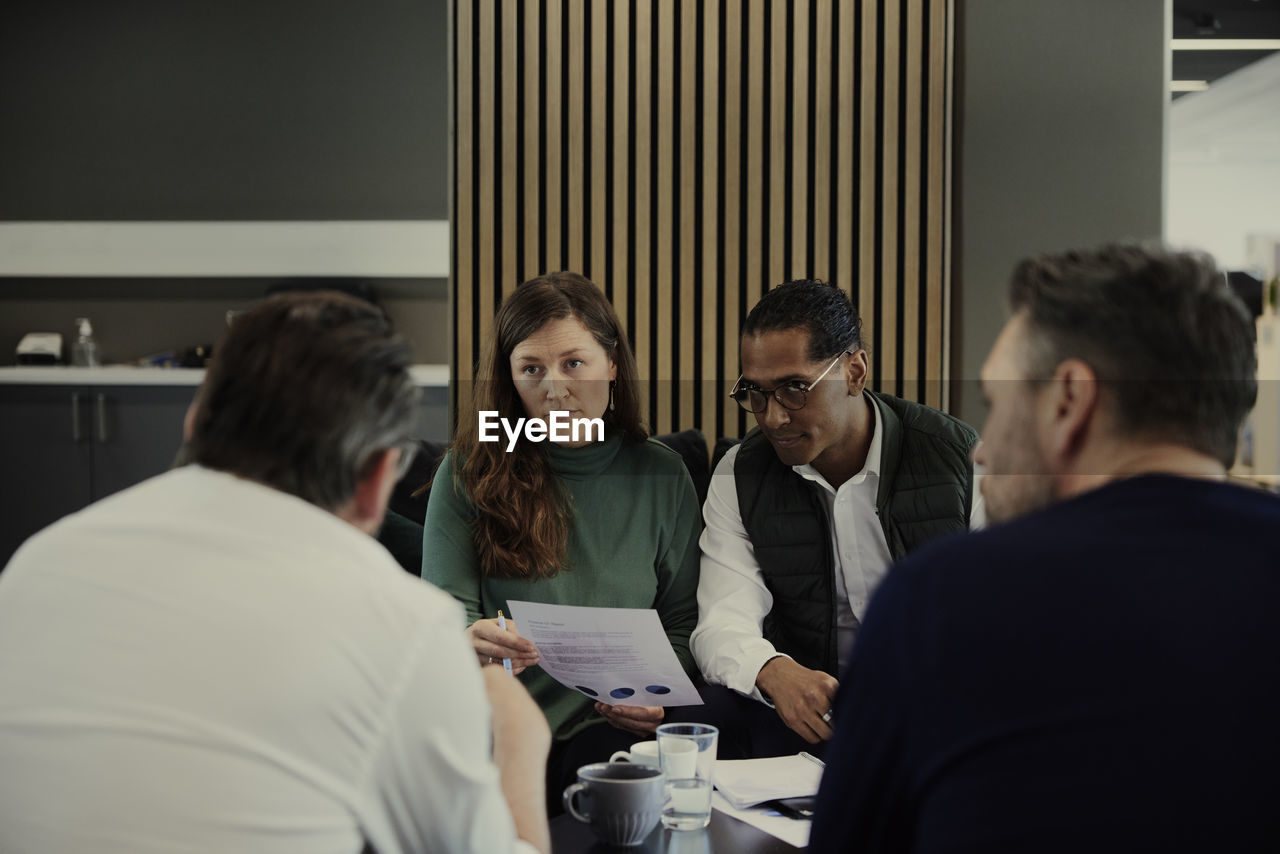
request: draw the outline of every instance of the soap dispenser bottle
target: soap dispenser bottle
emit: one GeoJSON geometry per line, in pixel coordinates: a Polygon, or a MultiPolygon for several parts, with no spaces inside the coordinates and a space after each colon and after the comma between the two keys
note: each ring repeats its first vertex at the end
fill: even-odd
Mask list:
{"type": "Polygon", "coordinates": [[[73,346],[72,361],[73,365],[88,367],[99,367],[99,360],[96,343],[89,318],[77,318],[78,336],[73,346]]]}

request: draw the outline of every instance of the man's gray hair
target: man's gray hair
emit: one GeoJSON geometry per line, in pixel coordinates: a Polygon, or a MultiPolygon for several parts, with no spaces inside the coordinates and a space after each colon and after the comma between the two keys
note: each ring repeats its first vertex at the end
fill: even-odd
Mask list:
{"type": "Polygon", "coordinates": [[[179,464],[194,463],[263,483],[331,511],[345,504],[384,450],[399,446],[403,453],[412,453],[412,431],[419,393],[410,376],[411,351],[379,308],[338,292],[286,293],[266,299],[235,319],[217,348],[198,395],[191,433],[179,457],[179,464]]]}
{"type": "Polygon", "coordinates": [[[1077,358],[1092,366],[1102,388],[1114,399],[1117,428],[1133,435],[1179,443],[1214,457],[1228,467],[1233,464],[1239,429],[1257,397],[1255,330],[1250,314],[1206,253],[1171,250],[1160,245],[1126,243],[1024,259],[1014,270],[1009,297],[1013,311],[1024,313],[1029,325],[1026,376],[1033,380],[1048,379],[1063,360],[1077,358]]]}

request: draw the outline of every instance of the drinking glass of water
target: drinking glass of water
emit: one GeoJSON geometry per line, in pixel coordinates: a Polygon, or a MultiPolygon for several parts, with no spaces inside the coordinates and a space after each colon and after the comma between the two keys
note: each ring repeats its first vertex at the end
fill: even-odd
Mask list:
{"type": "Polygon", "coordinates": [[[662,822],[665,827],[678,830],[695,830],[705,827],[710,822],[712,778],[717,749],[718,729],[711,725],[692,723],[661,724],[657,729],[660,766],[666,776],[666,791],[667,799],[662,812],[662,822]]]}

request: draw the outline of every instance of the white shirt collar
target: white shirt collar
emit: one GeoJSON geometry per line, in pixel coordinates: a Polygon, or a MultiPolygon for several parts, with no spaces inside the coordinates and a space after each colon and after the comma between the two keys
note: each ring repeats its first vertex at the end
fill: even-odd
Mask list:
{"type": "MultiPolygon", "coordinates": [[[[861,470],[845,483],[856,486],[863,483],[870,477],[878,478],[881,472],[882,452],[882,434],[877,404],[869,398],[865,398],[872,414],[872,435],[866,459],[861,470]]],[[[808,463],[792,467],[795,472],[806,479],[815,481],[826,486],[834,492],[835,490],[819,472],[808,463]]]]}

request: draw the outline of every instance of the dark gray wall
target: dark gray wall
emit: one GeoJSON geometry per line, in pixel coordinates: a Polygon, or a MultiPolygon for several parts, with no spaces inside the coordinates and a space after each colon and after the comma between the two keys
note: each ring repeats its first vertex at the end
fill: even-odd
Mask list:
{"type": "Polygon", "coordinates": [[[9,0],[0,14],[0,112],[6,129],[0,136],[0,220],[64,220],[447,219],[447,9],[445,0],[222,0],[192,3],[169,0],[9,0]]]}
{"type": "Polygon", "coordinates": [[[1089,245],[1119,238],[1160,238],[1163,231],[1163,148],[1167,95],[1166,0],[958,0],[957,47],[958,52],[956,198],[953,214],[955,251],[952,368],[952,412],[980,427],[985,414],[976,383],[983,360],[1005,319],[1007,278],[1016,260],[1029,254],[1089,245]]]}
{"type": "MultiPolygon", "coordinates": [[[[11,0],[0,9],[0,220],[273,220],[448,219],[447,0],[220,0],[193,4],[168,0],[11,0]]],[[[226,310],[243,306],[266,290],[269,280],[0,279],[0,364],[13,364],[16,341],[26,331],[73,332],[75,316],[90,315],[107,356],[121,360],[209,341],[222,329],[226,310]]],[[[422,362],[448,361],[447,284],[442,280],[381,280],[374,287],[422,362]]]]}

